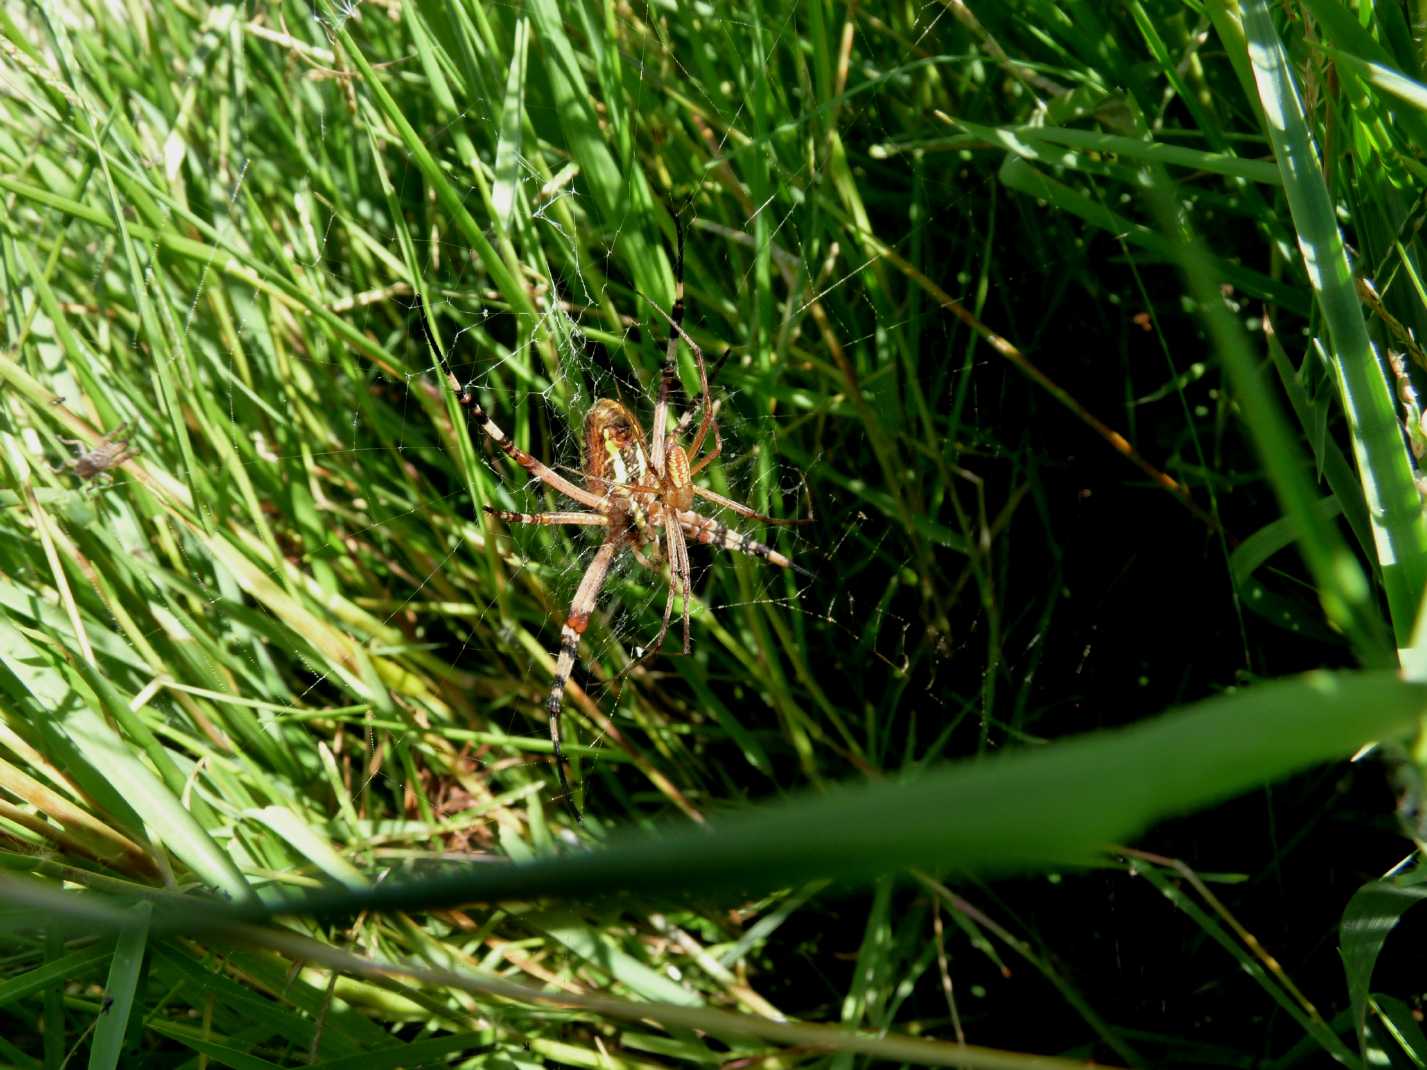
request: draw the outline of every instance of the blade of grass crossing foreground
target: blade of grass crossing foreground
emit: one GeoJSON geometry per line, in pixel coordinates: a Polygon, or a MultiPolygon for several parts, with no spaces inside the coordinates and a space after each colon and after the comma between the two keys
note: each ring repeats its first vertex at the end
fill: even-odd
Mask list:
{"type": "Polygon", "coordinates": [[[1399,646],[1408,647],[1427,575],[1427,523],[1389,386],[1367,330],[1334,208],[1304,116],[1302,103],[1265,0],[1253,0],[1245,5],[1245,30],[1259,97],[1267,118],[1266,129],[1279,165],[1307,274],[1331,341],[1331,355],[1370,514],[1393,627],[1399,646]]]}
{"type": "Polygon", "coordinates": [[[1110,844],[1127,842],[1156,820],[1198,809],[1323,761],[1341,757],[1367,741],[1403,736],[1415,724],[1427,698],[1427,687],[1403,682],[1394,670],[1366,673],[1320,673],[1271,683],[1197,704],[1120,731],[1088,734],[1044,748],[940,767],[902,783],[878,782],[832,788],[721,817],[704,829],[671,824],[655,837],[634,829],[611,835],[608,846],[594,851],[497,864],[425,880],[387,880],[368,889],[320,891],[279,905],[167,903],[159,923],[176,928],[271,917],[273,913],[330,916],[364,910],[408,910],[546,896],[598,903],[617,893],[646,899],[743,897],[821,877],[860,882],[913,867],[986,875],[1095,863],[1110,844]],[[974,820],[946,821],[945,814],[976,815],[974,820]]]}

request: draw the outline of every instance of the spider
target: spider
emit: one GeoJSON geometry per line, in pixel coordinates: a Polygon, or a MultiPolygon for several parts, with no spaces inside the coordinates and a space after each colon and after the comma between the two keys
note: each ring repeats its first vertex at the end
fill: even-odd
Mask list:
{"type": "Polygon", "coordinates": [[[131,459],[138,451],[129,445],[129,438],[123,437],[126,426],[125,422],[121,422],[99,440],[92,449],[87,449],[83,441],[75,439],[61,439],[60,441],[76,449],[76,455],[64,461],[64,467],[71,468],[80,479],[90,481],[131,459]]]}
{"type": "Polygon", "coordinates": [[[750,520],[771,524],[801,524],[811,519],[774,519],[692,482],[721,453],[722,446],[703,353],[682,327],[684,311],[684,233],[678,227],[674,303],[668,315],[655,306],[670,328],[648,439],[629,408],[611,398],[597,398],[585,417],[582,487],[518,447],[480,406],[470,385],[459,389],[453,375],[450,379],[461,407],[499,449],[534,477],[584,509],[525,514],[484,506],[485,513],[509,523],[541,525],[580,525],[604,528],[604,538],[580,581],[563,624],[553,680],[545,701],[560,792],[575,823],[583,823],[566,775],[560,721],[565,690],[575,662],[578,646],[617,555],[627,548],[642,565],[653,569],[666,562],[669,568],[668,590],[659,633],[637,660],[644,661],[659,650],[669,630],[676,596],[682,603],[682,653],[690,652],[690,606],[692,595],[689,540],[758,557],[779,568],[802,570],[783,554],[693,509],[696,497],[750,520]],[[700,397],[670,432],[670,395],[676,381],[676,357],[681,339],[692,352],[699,373],[700,397]],[[698,420],[692,443],[685,449],[680,440],[698,420]],[[712,447],[699,456],[712,435],[712,447]]]}

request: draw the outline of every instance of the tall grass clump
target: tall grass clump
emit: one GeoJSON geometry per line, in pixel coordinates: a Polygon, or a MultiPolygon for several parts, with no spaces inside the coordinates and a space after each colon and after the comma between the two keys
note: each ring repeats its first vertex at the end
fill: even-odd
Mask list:
{"type": "MultiPolygon", "coordinates": [[[[1426,558],[1422,416],[1427,90],[1415,11],[1344,0],[725,5],[483,3],[47,5],[0,1],[0,902],[0,1066],[186,1066],[727,1066],[1422,1065],[1412,906],[1422,896],[1426,558]],[[708,359],[719,453],[697,482],[780,525],[697,504],[799,566],[694,544],[690,652],[676,624],[655,652],[670,581],[656,546],[620,553],[582,637],[562,714],[571,798],[559,791],[544,703],[571,602],[604,532],[490,516],[577,508],[504,454],[461,404],[462,391],[528,454],[581,483],[585,416],[596,398],[618,399],[651,430],[683,236],[687,334],[708,359]]],[[[699,399],[698,362],[681,343],[675,404],[699,399]]]]}

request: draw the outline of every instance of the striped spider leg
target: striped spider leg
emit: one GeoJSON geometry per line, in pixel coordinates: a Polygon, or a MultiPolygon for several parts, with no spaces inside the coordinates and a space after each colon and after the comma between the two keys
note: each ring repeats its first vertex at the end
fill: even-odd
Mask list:
{"type": "Polygon", "coordinates": [[[757,557],[781,568],[799,569],[787,556],[693,509],[697,497],[746,518],[772,524],[807,523],[809,519],[777,520],[694,484],[692,479],[719,455],[722,449],[702,351],[684,331],[683,231],[680,227],[675,270],[675,301],[669,314],[654,306],[670,327],[648,447],[641,426],[627,407],[614,399],[598,398],[584,418],[583,487],[516,446],[480,407],[469,385],[457,392],[457,401],[487,438],[527,473],[582,508],[576,511],[522,513],[484,507],[487,514],[510,523],[603,527],[604,538],[581,578],[562,628],[553,680],[545,701],[559,786],[566,807],[578,824],[582,820],[566,775],[561,726],[564,692],[573,670],[579,643],[615,562],[623,549],[651,570],[668,564],[668,592],[660,630],[652,645],[640,654],[636,664],[658,651],[669,630],[676,596],[682,600],[683,653],[690,652],[691,569],[688,540],[757,557]],[[694,353],[701,393],[694,406],[670,429],[670,397],[677,379],[676,360],[680,340],[694,353]],[[688,450],[679,441],[698,420],[698,425],[688,450]],[[713,449],[699,456],[712,431],[713,449]]]}
{"type": "MultiPolygon", "coordinates": [[[[514,444],[480,407],[469,385],[458,392],[457,401],[490,440],[521,467],[559,493],[588,508],[588,512],[559,511],[531,514],[511,512],[484,506],[486,513],[508,522],[542,525],[581,525],[605,527],[606,534],[596,554],[583,575],[562,628],[553,681],[545,703],[561,797],[577,823],[582,823],[565,771],[560,718],[565,688],[574,666],[579,640],[587,627],[601,589],[619,550],[628,543],[630,530],[626,506],[613,495],[599,494],[577,485],[514,444]]],[[[587,441],[607,439],[600,401],[596,402],[586,419],[587,441]]],[[[587,460],[585,470],[588,482],[592,472],[604,468],[587,460]]]]}

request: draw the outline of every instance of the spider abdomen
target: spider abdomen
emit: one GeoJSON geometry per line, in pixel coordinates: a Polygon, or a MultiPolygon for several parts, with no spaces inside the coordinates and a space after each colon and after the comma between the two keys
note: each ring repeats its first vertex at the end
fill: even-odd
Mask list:
{"type": "Polygon", "coordinates": [[[586,416],[585,425],[586,449],[586,484],[595,493],[608,494],[614,487],[643,485],[646,480],[648,465],[643,433],[632,415],[624,405],[611,399],[602,398],[596,400],[586,416]]]}

